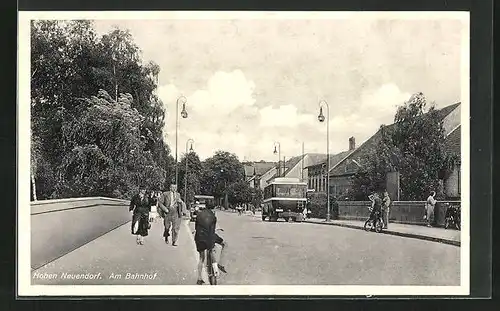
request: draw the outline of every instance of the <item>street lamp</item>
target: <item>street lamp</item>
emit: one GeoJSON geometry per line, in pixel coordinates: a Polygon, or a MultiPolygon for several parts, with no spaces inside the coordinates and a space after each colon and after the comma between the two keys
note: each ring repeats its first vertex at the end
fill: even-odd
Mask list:
{"type": "Polygon", "coordinates": [[[329,222],[330,220],[330,183],[329,172],[330,166],[329,145],[329,107],[328,103],[324,100],[319,101],[320,111],[318,117],[318,121],[320,122],[324,122],[326,118],[327,125],[327,143],[326,141],[327,147],[327,162],[326,175],[327,197],[327,210],[326,221],[329,222]],[[326,106],[327,113],[326,117],[323,114],[323,106],[326,106]]]}
{"type": "Polygon", "coordinates": [[[187,100],[185,96],[181,96],[177,99],[176,106],[176,128],[175,149],[175,181],[176,187],[178,184],[178,161],[177,163],[178,157],[178,130],[179,124],[178,126],[179,119],[179,115],[178,111],[179,105],[182,101],[182,110],[181,115],[183,118],[187,118],[188,116],[186,109],[186,104],[187,100]]]}
{"type": "MultiPolygon", "coordinates": [[[[224,201],[225,210],[229,209],[228,208],[228,202],[227,185],[227,181],[225,177],[224,178],[224,190],[225,198],[224,196],[225,203],[224,201]]],[[[224,173],[224,169],[222,169],[220,171],[222,175],[224,173]]]]}
{"type": "Polygon", "coordinates": [[[278,154],[278,177],[281,177],[281,167],[279,162],[280,162],[281,157],[281,153],[280,142],[274,142],[274,154],[278,154]]]}
{"type": "Polygon", "coordinates": [[[184,198],[184,203],[187,204],[187,186],[188,168],[188,143],[191,142],[191,147],[190,145],[189,153],[193,152],[193,146],[194,140],[192,139],[188,139],[186,142],[186,151],[185,155],[186,167],[184,177],[185,181],[184,198]]]}

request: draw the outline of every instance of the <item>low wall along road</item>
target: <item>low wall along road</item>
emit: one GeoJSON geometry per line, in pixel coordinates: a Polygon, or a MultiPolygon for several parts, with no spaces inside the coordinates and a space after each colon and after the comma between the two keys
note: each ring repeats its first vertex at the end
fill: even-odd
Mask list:
{"type": "MultiPolygon", "coordinates": [[[[423,218],[425,209],[425,201],[395,201],[391,203],[390,212],[390,221],[407,224],[423,225],[427,223],[423,218]]],[[[372,202],[368,201],[338,201],[339,213],[339,219],[346,220],[366,220],[369,216],[369,212],[368,208],[372,202]]],[[[449,204],[460,205],[460,201],[438,201],[435,207],[435,222],[437,226],[444,226],[445,214],[449,204]]]]}
{"type": "Polygon", "coordinates": [[[50,200],[31,202],[31,269],[37,269],[58,258],[84,245],[116,228],[125,224],[131,220],[128,209],[129,201],[102,197],[92,197],[90,198],[78,198],[72,199],[50,200]]]}

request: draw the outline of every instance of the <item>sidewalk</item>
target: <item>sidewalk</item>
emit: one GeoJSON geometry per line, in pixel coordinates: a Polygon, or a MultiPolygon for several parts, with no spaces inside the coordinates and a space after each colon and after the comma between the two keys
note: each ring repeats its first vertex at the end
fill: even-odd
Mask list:
{"type": "MultiPolygon", "coordinates": [[[[384,229],[381,233],[405,237],[415,238],[425,240],[438,242],[458,246],[460,246],[460,239],[461,231],[450,229],[432,227],[430,228],[425,226],[393,223],[389,223],[388,229],[384,229]]],[[[303,222],[318,224],[338,226],[356,229],[364,230],[364,221],[354,220],[332,220],[328,223],[323,219],[308,219],[303,222]]]]}
{"type": "MultiPolygon", "coordinates": [[[[389,223],[388,229],[385,229],[380,233],[385,234],[413,238],[443,243],[456,246],[460,246],[460,241],[461,231],[434,227],[430,228],[425,226],[405,224],[395,223],[389,223]]],[[[364,230],[364,221],[354,220],[332,220],[328,223],[323,219],[311,218],[303,222],[307,223],[336,226],[344,227],[354,229],[364,230]]],[[[254,215],[250,212],[245,214],[257,218],[261,218],[260,212],[258,212],[254,215]]]]}
{"type": "Polygon", "coordinates": [[[32,272],[32,285],[192,285],[196,284],[197,272],[197,254],[195,249],[194,242],[188,222],[184,221],[181,227],[177,247],[165,243],[162,236],[163,228],[163,223],[159,220],[153,223],[144,245],[137,245],[134,237],[130,231],[130,222],[102,236],[32,272]],[[67,276],[77,276],[84,274],[86,278],[75,279],[67,276]]]}

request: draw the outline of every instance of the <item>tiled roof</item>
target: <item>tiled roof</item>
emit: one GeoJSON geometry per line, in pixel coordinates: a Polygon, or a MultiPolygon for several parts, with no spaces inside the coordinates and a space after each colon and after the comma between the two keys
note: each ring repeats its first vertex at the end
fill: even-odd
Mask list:
{"type": "MultiPolygon", "coordinates": [[[[372,136],[352,152],[346,156],[342,159],[330,169],[330,173],[336,174],[341,172],[336,171],[337,167],[347,160],[352,159],[355,157],[359,158],[367,154],[374,148],[382,136],[380,127],[379,130],[372,136]]],[[[456,103],[445,107],[441,109],[437,110],[439,116],[441,120],[445,118],[448,115],[460,105],[460,103],[456,103]]],[[[389,131],[394,128],[395,124],[391,124],[384,127],[384,130],[389,131]]]]}
{"type": "Polygon", "coordinates": [[[449,133],[445,140],[445,150],[446,150],[451,153],[451,154],[460,156],[461,154],[461,126],[456,127],[450,134],[449,133]]]}
{"type": "MultiPolygon", "coordinates": [[[[336,164],[342,160],[352,152],[353,151],[345,151],[332,155],[328,156],[330,157],[330,168],[334,167],[336,164]]],[[[310,167],[326,164],[326,155],[322,155],[322,157],[317,159],[316,161],[312,162],[313,163],[307,167],[310,167]]]]}
{"type": "Polygon", "coordinates": [[[262,175],[272,168],[275,167],[276,163],[270,162],[255,162],[254,165],[256,173],[256,175],[262,175]]]}
{"type": "Polygon", "coordinates": [[[276,163],[270,162],[245,162],[244,165],[245,175],[246,177],[250,177],[254,175],[262,175],[268,171],[270,169],[275,166],[276,166],[276,163]]]}
{"type": "Polygon", "coordinates": [[[459,106],[461,103],[459,102],[445,107],[438,110],[438,115],[439,115],[441,119],[443,119],[459,106]]]}

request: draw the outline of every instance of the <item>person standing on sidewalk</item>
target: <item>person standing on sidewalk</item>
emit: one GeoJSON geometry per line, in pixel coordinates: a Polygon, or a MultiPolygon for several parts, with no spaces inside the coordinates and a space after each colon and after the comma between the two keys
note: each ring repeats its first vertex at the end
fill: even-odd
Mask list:
{"type": "Polygon", "coordinates": [[[436,192],[434,191],[432,191],[426,201],[426,214],[427,226],[430,227],[432,226],[432,223],[434,219],[434,211],[435,205],[437,202],[435,199],[436,192]]]}
{"type": "Polygon", "coordinates": [[[389,220],[390,214],[390,207],[391,201],[388,193],[386,189],[384,192],[382,208],[383,217],[384,225],[384,229],[387,229],[388,227],[389,220]]]}
{"type": "Polygon", "coordinates": [[[169,243],[170,229],[172,233],[172,245],[177,247],[177,241],[181,223],[182,221],[182,217],[186,215],[186,208],[185,203],[181,200],[180,193],[177,192],[177,185],[173,183],[170,187],[170,191],[164,192],[161,196],[158,202],[158,205],[162,211],[161,215],[164,219],[164,231],[163,236],[167,244],[169,243]]]}
{"type": "Polygon", "coordinates": [[[149,214],[151,207],[149,197],[146,193],[145,187],[141,186],[139,193],[133,196],[131,200],[129,209],[132,213],[132,229],[131,227],[132,234],[137,236],[136,242],[140,245],[144,245],[144,237],[148,235],[149,225],[149,214]]]}

